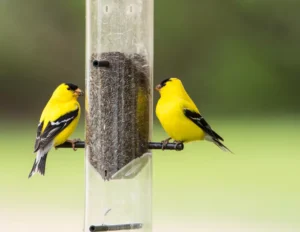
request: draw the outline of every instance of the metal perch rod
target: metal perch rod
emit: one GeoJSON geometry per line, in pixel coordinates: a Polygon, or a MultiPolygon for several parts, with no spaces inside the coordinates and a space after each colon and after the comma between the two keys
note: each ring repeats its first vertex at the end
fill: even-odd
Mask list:
{"type": "MultiPolygon", "coordinates": [[[[184,147],[183,143],[169,143],[165,145],[164,149],[167,150],[173,150],[180,151],[184,149],[184,147]]],[[[148,148],[151,149],[162,149],[163,143],[159,142],[149,142],[148,144],[148,148]]],[[[72,144],[68,142],[66,142],[56,147],[57,148],[72,148],[72,144]]],[[[83,141],[79,141],[75,143],[75,148],[85,148],[85,142],[83,141]]]]}
{"type": "Polygon", "coordinates": [[[93,225],[89,228],[91,232],[102,231],[110,231],[123,230],[127,230],[138,229],[142,228],[143,224],[139,223],[134,223],[136,224],[128,224],[110,225],[103,225],[97,226],[93,225]]]}

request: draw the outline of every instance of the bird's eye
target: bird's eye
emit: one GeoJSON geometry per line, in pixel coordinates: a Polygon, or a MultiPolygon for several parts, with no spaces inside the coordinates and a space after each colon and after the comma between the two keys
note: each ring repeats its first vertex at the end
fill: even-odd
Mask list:
{"type": "Polygon", "coordinates": [[[67,90],[70,90],[70,87],[68,87],[67,90]]]}

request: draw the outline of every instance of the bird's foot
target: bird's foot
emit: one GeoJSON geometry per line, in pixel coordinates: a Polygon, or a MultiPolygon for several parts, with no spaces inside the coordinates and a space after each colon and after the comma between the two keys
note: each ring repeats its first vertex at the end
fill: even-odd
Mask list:
{"type": "Polygon", "coordinates": [[[167,145],[171,139],[172,138],[168,138],[162,141],[162,150],[164,150],[167,145]]]}
{"type": "Polygon", "coordinates": [[[75,139],[71,139],[73,140],[69,139],[65,142],[68,142],[72,144],[72,147],[75,152],[77,149],[78,148],[75,148],[76,141],[77,142],[81,141],[80,138],[77,138],[75,139]]]}

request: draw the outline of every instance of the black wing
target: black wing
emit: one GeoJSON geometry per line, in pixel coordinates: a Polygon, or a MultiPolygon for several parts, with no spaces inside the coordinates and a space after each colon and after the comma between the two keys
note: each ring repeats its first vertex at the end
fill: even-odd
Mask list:
{"type": "Polygon", "coordinates": [[[54,121],[50,121],[47,125],[45,129],[42,134],[41,131],[43,126],[43,122],[40,123],[38,127],[37,133],[37,137],[36,139],[34,152],[36,152],[38,149],[43,148],[49,144],[54,138],[57,134],[58,134],[64,129],[78,116],[79,108],[77,108],[77,109],[66,114],[60,117],[54,121]]]}
{"type": "Polygon", "coordinates": [[[211,136],[214,140],[215,139],[219,140],[224,141],[222,137],[220,136],[215,132],[214,132],[210,126],[200,114],[196,112],[188,110],[189,109],[184,109],[184,112],[185,116],[195,123],[198,126],[207,134],[211,136]]]}

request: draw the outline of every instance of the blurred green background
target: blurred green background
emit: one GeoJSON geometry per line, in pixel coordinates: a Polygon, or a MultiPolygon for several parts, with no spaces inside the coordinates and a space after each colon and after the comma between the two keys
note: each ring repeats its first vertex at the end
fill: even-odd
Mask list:
{"type": "MultiPolygon", "coordinates": [[[[186,88],[213,128],[225,138],[227,146],[234,151],[235,155],[224,153],[212,144],[204,142],[187,144],[183,152],[154,151],[153,207],[154,231],[203,231],[208,232],[243,231],[300,231],[300,158],[298,149],[300,124],[299,90],[300,80],[300,26],[299,1],[236,0],[176,1],[165,0],[155,2],[155,61],[154,84],[170,76],[179,76],[183,81],[186,88]]],[[[0,187],[0,223],[3,231],[40,231],[42,226],[44,231],[82,231],[84,199],[84,151],[52,150],[47,162],[46,177],[34,176],[31,180],[26,179],[35,157],[32,153],[37,123],[42,109],[55,87],[62,82],[72,82],[84,87],[85,11],[85,2],[81,0],[48,1],[44,0],[1,0],[0,5],[0,97],[1,112],[0,117],[1,140],[0,158],[1,164],[0,187]]],[[[156,120],[152,140],[161,140],[167,137],[156,120]]],[[[84,137],[84,118],[73,137],[84,137]]],[[[155,92],[154,103],[158,97],[155,92]]]]}

